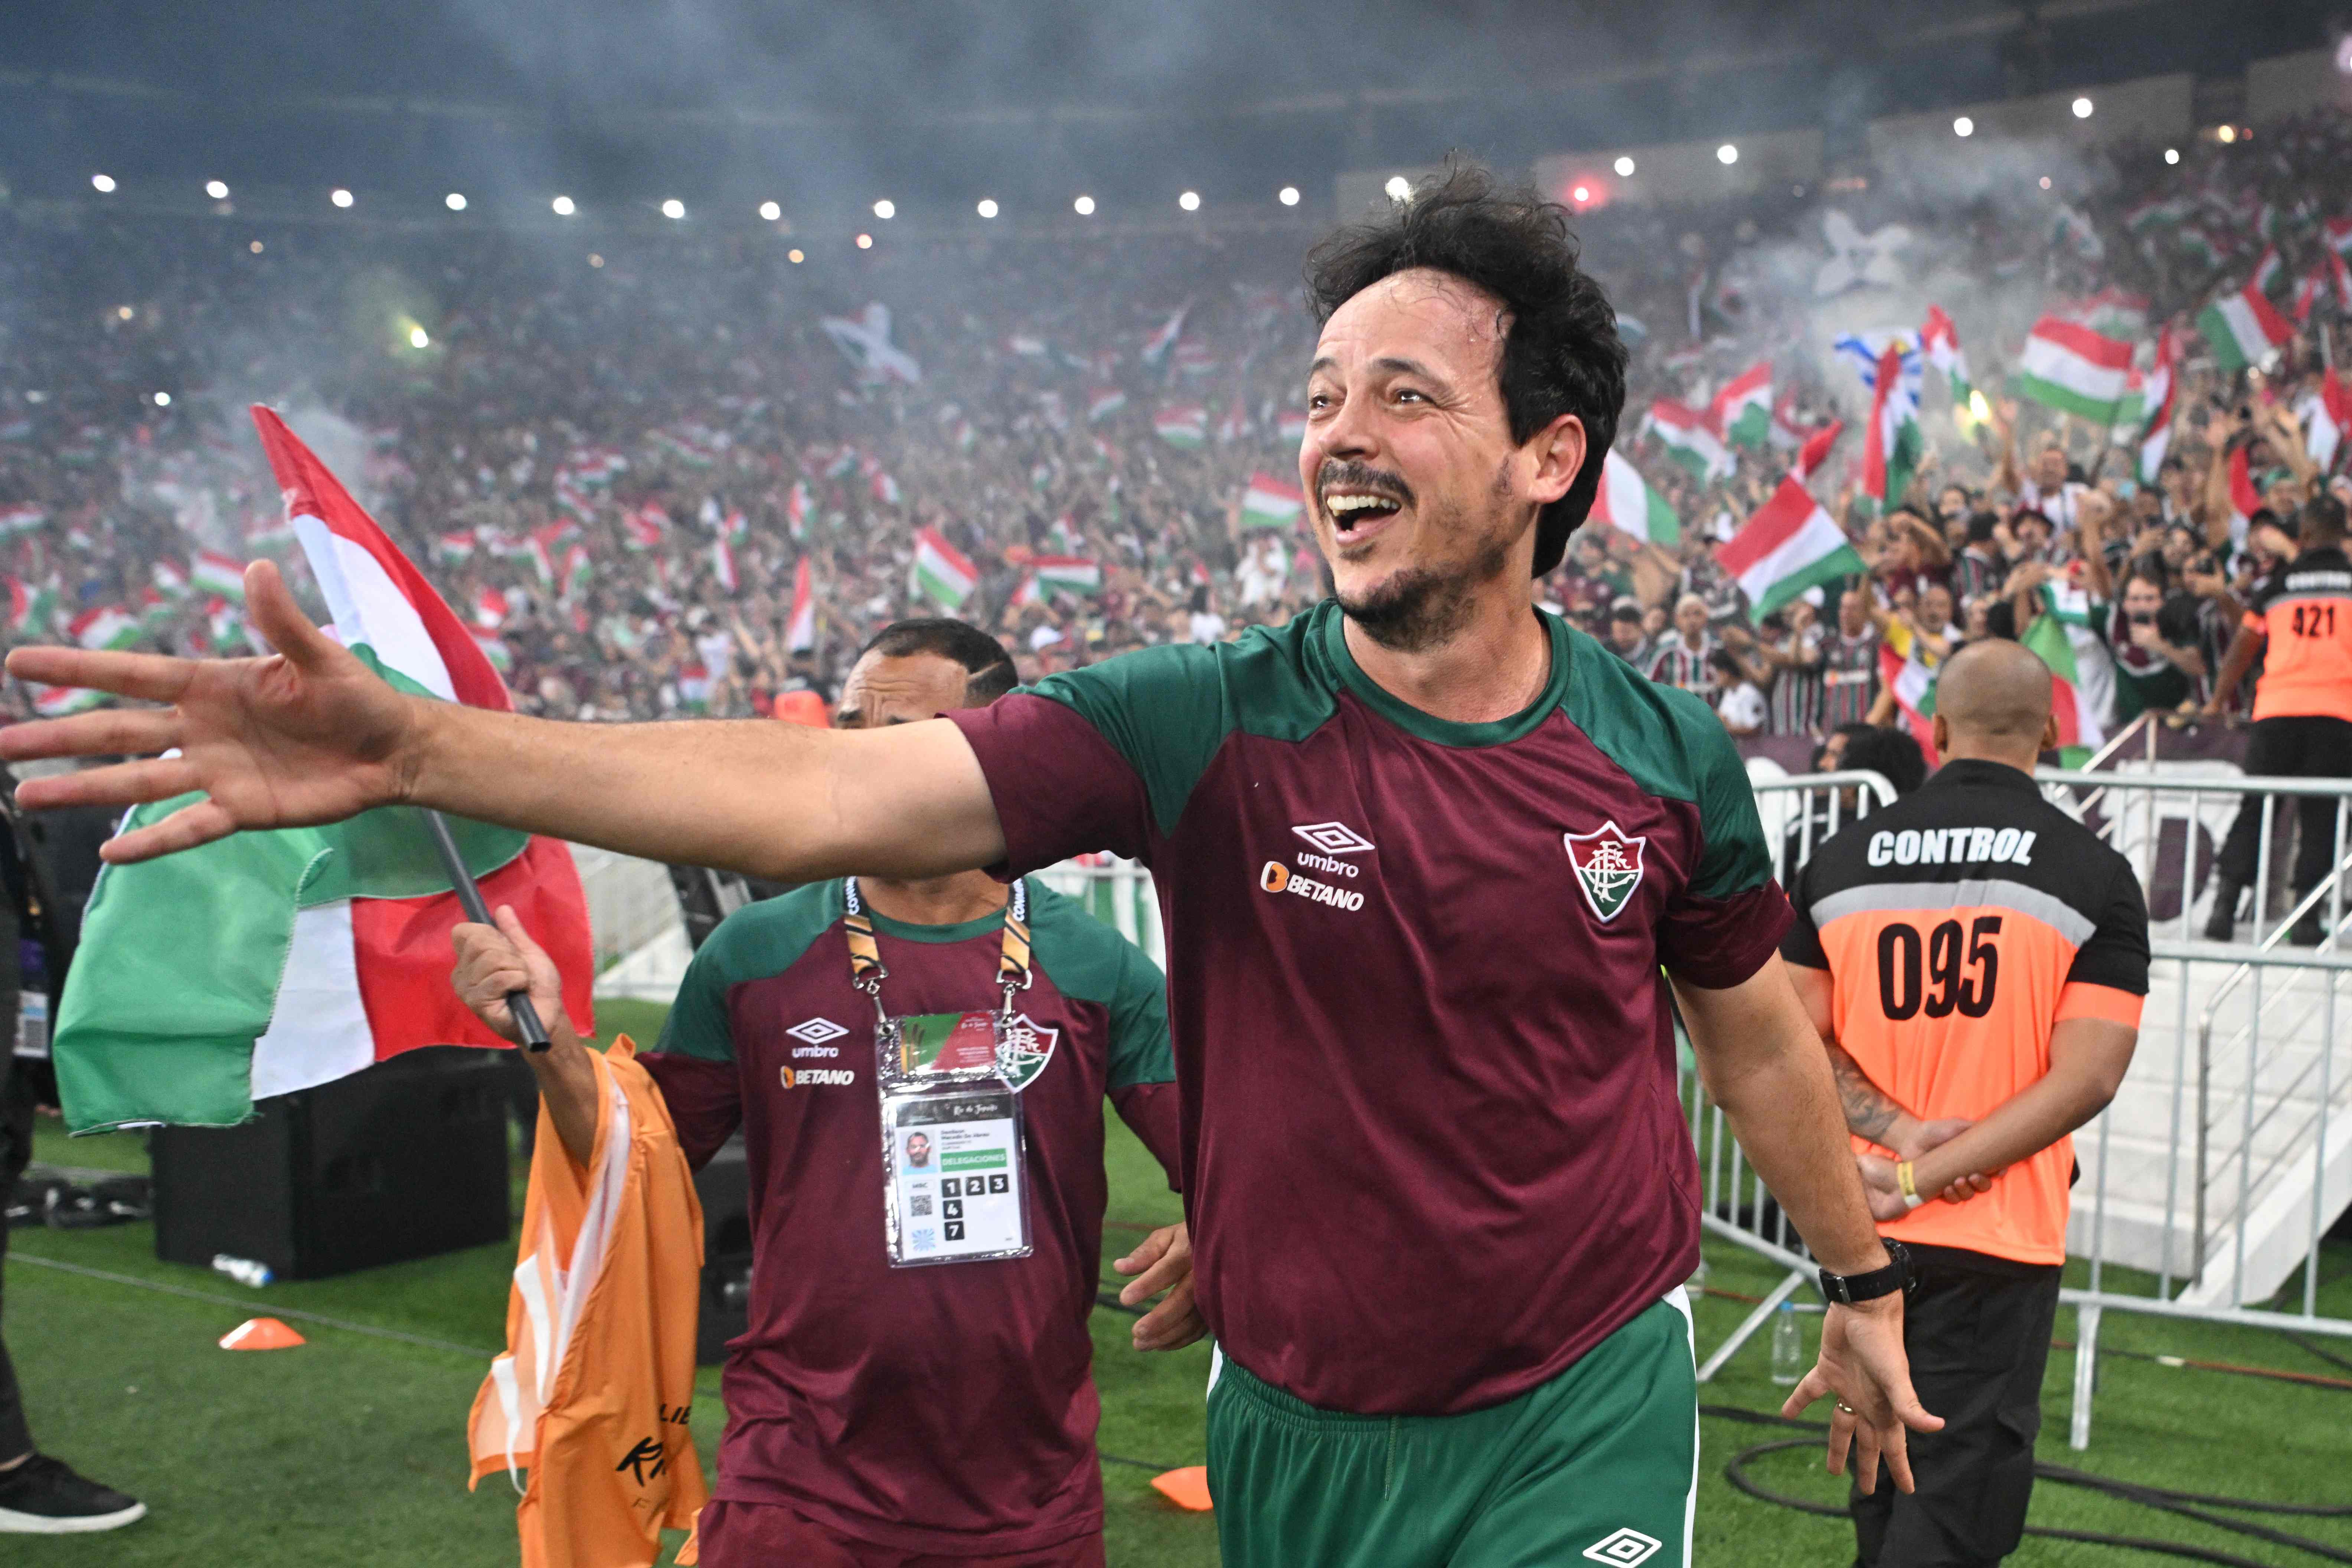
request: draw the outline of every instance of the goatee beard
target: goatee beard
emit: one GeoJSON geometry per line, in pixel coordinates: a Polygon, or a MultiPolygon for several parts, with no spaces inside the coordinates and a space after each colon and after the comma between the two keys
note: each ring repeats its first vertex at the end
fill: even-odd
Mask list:
{"type": "Polygon", "coordinates": [[[1476,555],[1454,572],[1444,574],[1424,566],[1402,569],[1358,600],[1336,595],[1342,612],[1378,645],[1392,652],[1412,655],[1445,645],[1467,625],[1473,615],[1477,590],[1507,568],[1512,541],[1503,537],[1490,538],[1476,555]]]}

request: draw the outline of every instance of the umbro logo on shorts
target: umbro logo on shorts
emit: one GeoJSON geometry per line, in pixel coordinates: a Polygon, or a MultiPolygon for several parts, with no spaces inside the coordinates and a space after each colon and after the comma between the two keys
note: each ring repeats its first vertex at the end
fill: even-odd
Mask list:
{"type": "Polygon", "coordinates": [[[1621,1568],[1629,1568],[1645,1562],[1661,1549],[1663,1542],[1631,1528],[1621,1528],[1604,1539],[1585,1549],[1581,1554],[1586,1559],[1621,1568]]]}
{"type": "Polygon", "coordinates": [[[1292,831],[1318,851],[1329,856],[1348,856],[1372,852],[1376,847],[1370,840],[1338,820],[1314,824],[1293,826],[1292,831]]]}
{"type": "Polygon", "coordinates": [[[845,1028],[827,1018],[820,1016],[805,1021],[785,1031],[786,1035],[810,1045],[819,1045],[837,1038],[848,1033],[845,1028]]]}

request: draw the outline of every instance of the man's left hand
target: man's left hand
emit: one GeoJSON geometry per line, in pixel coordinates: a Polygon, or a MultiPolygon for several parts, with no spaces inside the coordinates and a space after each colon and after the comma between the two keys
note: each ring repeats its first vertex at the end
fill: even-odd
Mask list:
{"type": "Polygon", "coordinates": [[[1195,1303],[1191,1245],[1187,1225],[1182,1222],[1153,1231],[1128,1256],[1115,1260],[1112,1266],[1120,1275],[1135,1275],[1118,1295],[1121,1303],[1131,1308],[1165,1292],[1165,1297],[1134,1323],[1132,1342],[1139,1351],[1172,1351],[1202,1338],[1208,1331],[1195,1303]]]}
{"type": "Polygon", "coordinates": [[[1850,1449],[1859,1458],[1857,1485],[1864,1493],[1874,1491],[1882,1458],[1898,1490],[1908,1493],[1916,1489],[1907,1457],[1907,1430],[1939,1431],[1946,1423],[1922,1408],[1912,1384],[1903,1341],[1903,1294],[1897,1292],[1854,1306],[1830,1305],[1824,1321],[1818,1361],[1781,1407],[1782,1416],[1793,1418],[1825,1394],[1836,1400],[1829,1432],[1826,1468],[1832,1475],[1843,1475],[1850,1449]]]}

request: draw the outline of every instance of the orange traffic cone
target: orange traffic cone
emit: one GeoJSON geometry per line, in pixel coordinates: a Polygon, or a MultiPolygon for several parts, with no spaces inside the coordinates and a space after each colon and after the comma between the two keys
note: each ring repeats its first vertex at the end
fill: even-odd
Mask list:
{"type": "Polygon", "coordinates": [[[1154,1477],[1150,1484],[1178,1507],[1190,1511],[1210,1511],[1213,1506],[1203,1465],[1175,1468],[1154,1477]]]}
{"type": "Polygon", "coordinates": [[[278,1319],[268,1317],[260,1317],[247,1321],[218,1342],[222,1349],[236,1351],[258,1351],[298,1347],[307,1342],[300,1334],[278,1319]]]}

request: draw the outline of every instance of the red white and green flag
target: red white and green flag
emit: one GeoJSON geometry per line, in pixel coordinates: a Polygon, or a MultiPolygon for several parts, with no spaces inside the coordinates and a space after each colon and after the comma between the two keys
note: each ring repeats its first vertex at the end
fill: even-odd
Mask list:
{"type": "Polygon", "coordinates": [[[1930,305],[1920,331],[1920,345],[1928,364],[1946,375],[1954,405],[1966,407],[1973,390],[1964,353],[1958,341],[1955,324],[1940,306],[1930,305]]]}
{"type": "Polygon", "coordinates": [[[808,518],[813,509],[813,498],[805,479],[796,479],[787,494],[785,504],[785,514],[789,536],[797,541],[806,538],[808,518]]]}
{"type": "Polygon", "coordinates": [[[169,559],[157,559],[151,567],[151,577],[155,589],[165,595],[174,597],[184,596],[189,591],[188,571],[169,559]]]}
{"type": "Polygon", "coordinates": [[[1715,395],[1710,410],[1712,425],[1727,443],[1759,450],[1767,444],[1771,425],[1773,374],[1769,360],[1756,364],[1729,382],[1715,395]]]}
{"type": "Polygon", "coordinates": [[[471,528],[444,532],[436,537],[433,549],[435,558],[445,563],[455,563],[470,560],[477,552],[478,542],[471,528]]]}
{"type": "Polygon", "coordinates": [[[1672,548],[1680,542],[1679,519],[1664,498],[1649,486],[1633,464],[1612,450],[1604,455],[1603,465],[1590,519],[1643,541],[1672,548]]]}
{"type": "Polygon", "coordinates": [[[1168,444],[1185,449],[1197,449],[1207,440],[1207,414],[1204,406],[1196,403],[1164,405],[1154,416],[1154,432],[1168,444]]]}
{"type": "Polygon", "coordinates": [[[2262,363],[2292,336],[2291,327],[2258,289],[2251,285],[2218,295],[2197,318],[2197,327],[2212,350],[2218,366],[2227,374],[2262,363]]]}
{"type": "Polygon", "coordinates": [[[2352,391],[2347,390],[2333,365],[2326,368],[2320,387],[2304,405],[2306,425],[2306,446],[2310,458],[2324,471],[2332,470],[2347,430],[2352,430],[2352,391]]]}
{"type": "Polygon", "coordinates": [[[2057,720],[2063,765],[2078,767],[2104,741],[2104,729],[2093,693],[2085,689],[2093,681],[2093,672],[2084,667],[2082,638],[2096,645],[2097,634],[2085,624],[2073,624],[2060,606],[2079,609],[2080,591],[2062,594],[2054,584],[2044,584],[2044,613],[2037,616],[2020,641],[2041,658],[2052,674],[2052,710],[2057,720]]]}
{"type": "Polygon", "coordinates": [[[1926,664],[1919,637],[1906,624],[1897,620],[1890,622],[1880,644],[1880,677],[1883,687],[1893,695],[1906,728],[1914,738],[1931,769],[1937,765],[1938,756],[1933,742],[1932,718],[1935,709],[1935,672],[1926,664]]]}
{"type": "Polygon", "coordinates": [[[2326,220],[2323,226],[2324,236],[2330,250],[2340,256],[2352,254],[2352,217],[2326,220]]]}
{"type": "Polygon", "coordinates": [[[1036,555],[1030,561],[1032,575],[1047,594],[1070,593],[1090,597],[1100,590],[1102,581],[1100,566],[1096,561],[1080,557],[1059,555],[1036,555]]]}
{"type": "Polygon", "coordinates": [[[2173,330],[2168,325],[2158,335],[2153,365],[2143,380],[2140,390],[2142,418],[2137,439],[2137,478],[2141,484],[2157,484],[2167,452],[2175,412],[2175,364],[2177,354],[2173,330]]]}
{"type": "Polygon", "coordinates": [[[2087,327],[2054,315],[2044,315],[2032,328],[2010,389],[2016,395],[2103,425],[2113,423],[2124,393],[2134,353],[2130,344],[2104,336],[2087,327]]]}
{"type": "Polygon", "coordinates": [[[1307,427],[1307,417],[1304,410],[1286,409],[1277,413],[1276,424],[1277,439],[1287,444],[1302,441],[1307,427]]]}
{"type": "Polygon", "coordinates": [[[623,514],[624,545],[630,551],[638,552],[659,548],[667,536],[667,517],[659,508],[647,506],[623,514]]]}
{"type": "Polygon", "coordinates": [[[1087,416],[1091,423],[1107,418],[1125,406],[1127,400],[1126,393],[1116,387],[1102,387],[1088,394],[1087,416]]]}
{"type": "Polygon", "coordinates": [[[9,598],[7,631],[16,637],[50,635],[58,608],[58,595],[48,586],[30,584],[12,575],[6,578],[9,598]]]}
{"type": "Polygon", "coordinates": [[[511,654],[502,637],[497,631],[478,626],[467,627],[478,650],[495,669],[502,674],[512,668],[511,654]]]}
{"type": "Polygon", "coordinates": [[[2274,244],[2267,247],[2256,262],[2250,279],[2250,286],[2265,296],[2274,293],[2285,275],[2284,264],[2274,244]]]}
{"type": "Polygon", "coordinates": [[[1240,524],[1244,529],[1263,530],[1287,529],[1297,525],[1303,510],[1303,493],[1297,486],[1257,470],[1251,475],[1242,500],[1240,524]]]}
{"type": "Polygon", "coordinates": [[[1843,434],[1843,420],[1833,420],[1806,434],[1790,469],[1790,475],[1801,484],[1806,484],[1826,461],[1830,453],[1843,434]]]}
{"type": "Polygon", "coordinates": [[[234,558],[214,551],[199,551],[192,563],[190,581],[194,589],[242,604],[245,598],[244,564],[234,558]]]}
{"type": "Polygon", "coordinates": [[[788,654],[812,650],[816,642],[813,572],[811,559],[803,553],[795,565],[793,600],[786,629],[786,647],[788,654]]]}
{"type": "Polygon", "coordinates": [[[712,541],[709,552],[713,574],[724,591],[731,595],[738,591],[740,582],[733,551],[727,538],[721,537],[712,541]]]}
{"type": "Polygon", "coordinates": [[[1643,431],[1658,439],[1670,458],[1689,470],[1701,483],[1731,475],[1736,467],[1735,460],[1702,414],[1669,398],[1654,401],[1643,422],[1643,431]]]}
{"type": "Polygon", "coordinates": [[[584,546],[575,543],[566,547],[561,565],[561,595],[567,599],[575,596],[587,587],[593,575],[593,563],[589,552],[584,546]]]}
{"type": "MultiPolygon", "coordinates": [[[[249,1119],[256,1100],[337,1079],[413,1047],[436,1044],[499,1045],[450,989],[447,930],[464,918],[418,813],[388,806],[331,826],[247,832],[152,861],[106,868],[90,897],[79,956],[61,1001],[53,1050],[66,1120],[75,1131],[139,1122],[227,1126],[249,1119]]],[[[320,463],[265,408],[254,411],[291,521],[341,639],[392,686],[413,695],[506,710],[507,690],[467,629],[320,463]]],[[[558,963],[570,1016],[591,1028],[592,962],[585,900],[567,847],[559,842],[453,819],[450,826],[490,905],[510,904],[558,963]]],[[[134,808],[127,828],[162,819],[194,796],[134,808]]]]}
{"type": "Polygon", "coordinates": [[[104,605],[90,608],[75,616],[68,624],[68,634],[71,640],[83,648],[94,650],[121,649],[134,644],[142,634],[140,624],[128,609],[120,605],[104,605]]]}
{"type": "Polygon", "coordinates": [[[36,715],[41,718],[60,718],[105,705],[110,700],[104,693],[81,688],[37,686],[33,689],[33,705],[36,715]]]}
{"type": "Polygon", "coordinates": [[[911,579],[916,589],[950,610],[960,607],[978,584],[980,574],[972,562],[951,545],[935,528],[926,527],[918,531],[911,579]]]}
{"type": "Polygon", "coordinates": [[[1716,549],[1717,561],[1739,584],[1749,599],[1751,617],[1759,620],[1807,591],[1841,578],[1864,574],[1866,568],[1843,531],[1798,479],[1785,476],[1770,500],[1729,540],[1716,549]]]}
{"type": "Polygon", "coordinates": [[[45,524],[48,514],[41,507],[29,503],[0,507],[0,537],[16,537],[39,531],[45,524]]]}
{"type": "Polygon", "coordinates": [[[2225,466],[2226,480],[2231,510],[2230,521],[2231,536],[2233,542],[2242,543],[2247,537],[2252,513],[2263,506],[2261,497],[2253,482],[2250,468],[2248,445],[2240,445],[2233,449],[2225,466]]]}

